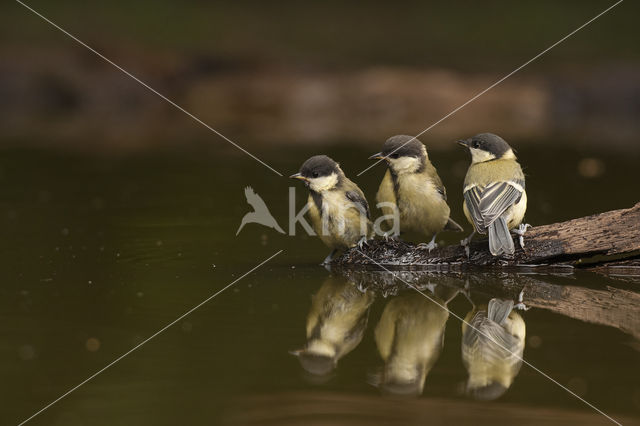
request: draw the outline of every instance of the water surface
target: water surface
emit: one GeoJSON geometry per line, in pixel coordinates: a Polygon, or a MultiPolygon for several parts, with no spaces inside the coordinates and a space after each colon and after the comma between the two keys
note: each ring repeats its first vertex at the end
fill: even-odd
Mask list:
{"type": "MultiPolygon", "coordinates": [[[[451,313],[443,322],[440,352],[430,367],[419,396],[399,398],[374,385],[384,362],[374,335],[388,305],[395,300],[419,298],[414,313],[442,309],[389,276],[390,287],[383,289],[365,285],[375,278],[345,276],[317,265],[327,252],[320,242],[301,234],[291,238],[253,223],[234,236],[241,218],[249,209],[242,189],[249,184],[261,195],[282,227],[287,229],[288,182],[234,151],[221,150],[194,154],[161,154],[109,159],[35,152],[7,151],[0,158],[3,284],[0,288],[0,367],[3,380],[0,420],[3,424],[17,424],[277,251],[283,253],[35,418],[33,424],[230,424],[501,423],[608,423],[607,419],[528,366],[523,365],[509,387],[497,401],[478,401],[465,392],[467,373],[462,358],[462,317],[492,298],[517,298],[517,292],[495,293],[501,282],[516,286],[532,285],[530,275],[462,275],[421,277],[424,294],[436,296],[444,289],[455,294],[447,304],[451,313]],[[318,378],[304,369],[290,351],[304,347],[312,296],[335,280],[373,294],[360,342],[341,358],[331,373],[318,378]]],[[[638,422],[640,409],[639,329],[615,315],[577,315],[574,310],[559,310],[538,300],[529,311],[519,313],[527,327],[523,355],[526,360],[603,411],[624,423],[638,422]]],[[[536,225],[633,205],[638,194],[625,190],[637,164],[631,156],[605,156],[592,152],[566,152],[547,144],[519,151],[528,177],[529,208],[526,221],[536,225]],[[579,171],[585,157],[598,163],[595,175],[579,171]]],[[[448,189],[454,219],[464,224],[459,191],[468,158],[461,152],[453,150],[430,153],[448,189]]],[[[538,281],[559,288],[585,288],[604,292],[636,290],[638,283],[582,272],[567,276],[535,276],[538,281]]],[[[370,152],[337,147],[325,150],[340,161],[346,173],[360,184],[371,203],[383,170],[377,167],[356,180],[355,174],[369,164],[365,158],[378,149],[372,145],[370,152]]],[[[287,175],[294,172],[313,151],[292,148],[262,156],[287,175]]],[[[456,243],[460,235],[444,235],[441,243],[456,243]]],[[[298,207],[305,202],[304,188],[298,186],[298,207]]]]}

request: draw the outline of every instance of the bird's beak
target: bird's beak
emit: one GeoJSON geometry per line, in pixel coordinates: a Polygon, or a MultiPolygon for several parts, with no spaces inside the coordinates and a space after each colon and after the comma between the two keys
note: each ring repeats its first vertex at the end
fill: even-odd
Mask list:
{"type": "Polygon", "coordinates": [[[370,160],[376,159],[377,160],[385,160],[388,158],[381,153],[383,152],[379,152],[369,157],[370,160]]]}
{"type": "Polygon", "coordinates": [[[297,173],[290,176],[289,177],[289,178],[301,180],[306,182],[308,179],[300,174],[301,173],[297,173]]]}
{"type": "Polygon", "coordinates": [[[468,140],[458,140],[457,143],[462,146],[466,148],[468,148],[470,145],[470,139],[466,139],[468,140]]]}

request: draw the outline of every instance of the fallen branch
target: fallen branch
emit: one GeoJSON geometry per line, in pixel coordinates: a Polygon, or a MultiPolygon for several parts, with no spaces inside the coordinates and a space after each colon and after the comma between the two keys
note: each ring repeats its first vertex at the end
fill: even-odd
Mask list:
{"type": "Polygon", "coordinates": [[[629,209],[617,210],[557,223],[530,228],[525,235],[525,249],[523,250],[515,237],[516,252],[513,259],[497,258],[489,253],[486,238],[478,238],[470,245],[470,258],[466,256],[464,249],[457,244],[435,249],[431,251],[419,248],[414,244],[401,241],[372,240],[363,249],[353,248],[334,260],[332,264],[341,266],[372,265],[380,264],[386,267],[417,269],[459,270],[475,266],[490,266],[555,265],[563,267],[600,265],[626,258],[640,257],[640,202],[629,209]]]}

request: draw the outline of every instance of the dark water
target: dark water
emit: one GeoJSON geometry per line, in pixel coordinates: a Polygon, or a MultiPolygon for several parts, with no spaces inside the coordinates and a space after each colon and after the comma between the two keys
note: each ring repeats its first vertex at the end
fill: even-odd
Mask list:
{"type": "MultiPolygon", "coordinates": [[[[292,238],[252,223],[235,236],[241,217],[250,210],[242,190],[249,184],[261,195],[283,228],[287,228],[287,190],[291,183],[232,150],[188,155],[163,154],[123,159],[110,159],[25,152],[4,152],[0,157],[3,284],[0,288],[0,330],[1,424],[18,424],[279,250],[278,256],[33,419],[32,424],[79,425],[150,424],[416,424],[609,423],[606,418],[525,364],[502,396],[493,402],[477,401],[466,393],[467,372],[461,354],[463,335],[460,319],[492,298],[517,299],[517,291],[494,293],[503,281],[515,289],[530,285],[532,278],[555,291],[557,300],[531,300],[532,309],[519,313],[526,328],[523,358],[613,418],[626,424],[640,421],[640,351],[637,310],[601,309],[597,297],[632,295],[639,281],[624,281],[584,272],[567,276],[455,275],[414,276],[426,296],[450,308],[448,319],[440,306],[389,276],[361,274],[356,278],[316,266],[328,252],[321,243],[300,233],[292,238]],[[321,378],[306,371],[289,351],[305,347],[307,322],[315,293],[317,306],[333,306],[346,292],[354,296],[359,314],[344,320],[326,314],[323,321],[350,332],[353,346],[337,363],[337,368],[321,378]],[[420,397],[393,397],[380,386],[384,363],[375,334],[381,323],[401,331],[392,346],[399,352],[430,359],[420,397]],[[410,334],[435,336],[438,344],[426,344],[410,334]]],[[[565,151],[547,145],[519,150],[528,175],[529,208],[526,221],[535,225],[633,205],[638,194],[628,177],[637,175],[635,159],[628,155],[602,156],[596,153],[565,151]]],[[[459,190],[468,159],[459,151],[431,153],[448,189],[454,218],[464,224],[459,190]]],[[[288,176],[312,151],[288,148],[262,156],[288,176]]],[[[369,164],[365,158],[378,147],[369,150],[327,149],[352,177],[369,164]]],[[[377,167],[356,180],[371,202],[383,170],[377,167]]],[[[442,242],[456,242],[461,236],[450,233],[442,242]]],[[[298,186],[298,207],[307,196],[298,186]]]]}

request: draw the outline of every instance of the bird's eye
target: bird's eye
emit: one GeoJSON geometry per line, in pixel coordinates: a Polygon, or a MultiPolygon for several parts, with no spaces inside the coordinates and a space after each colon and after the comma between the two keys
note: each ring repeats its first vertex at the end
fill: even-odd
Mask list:
{"type": "Polygon", "coordinates": [[[317,172],[313,172],[312,175],[313,178],[317,178],[319,175],[319,173],[317,172]]]}
{"type": "Polygon", "coordinates": [[[389,156],[393,159],[395,159],[399,158],[399,154],[398,153],[394,153],[389,156]]]}
{"type": "Polygon", "coordinates": [[[473,141],[473,148],[477,148],[476,149],[480,147],[480,142],[476,140],[477,141],[473,141]]]}

